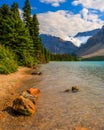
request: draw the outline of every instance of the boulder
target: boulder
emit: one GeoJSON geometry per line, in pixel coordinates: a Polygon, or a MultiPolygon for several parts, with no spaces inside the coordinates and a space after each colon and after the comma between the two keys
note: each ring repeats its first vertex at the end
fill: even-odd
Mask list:
{"type": "Polygon", "coordinates": [[[36,111],[36,103],[31,101],[31,100],[22,96],[20,96],[14,100],[13,103],[13,109],[17,112],[24,115],[28,116],[33,115],[36,111]]]}
{"type": "Polygon", "coordinates": [[[76,127],[71,130],[90,130],[88,128],[82,127],[76,127]]]}
{"type": "Polygon", "coordinates": [[[37,88],[31,88],[27,90],[22,92],[22,94],[17,98],[13,101],[13,109],[17,112],[19,113],[27,116],[32,115],[36,112],[37,101],[38,101],[41,94],[39,89],[37,88]]]}
{"type": "Polygon", "coordinates": [[[72,88],[72,92],[77,92],[81,89],[77,86],[73,86],[72,88]]]}
{"type": "Polygon", "coordinates": [[[37,88],[31,88],[27,90],[28,93],[38,99],[39,99],[39,98],[41,95],[41,93],[39,89],[37,88]]]}
{"type": "Polygon", "coordinates": [[[23,96],[25,98],[29,99],[31,101],[35,104],[36,104],[37,98],[37,97],[30,94],[26,91],[22,91],[24,92],[20,95],[23,96]]]}

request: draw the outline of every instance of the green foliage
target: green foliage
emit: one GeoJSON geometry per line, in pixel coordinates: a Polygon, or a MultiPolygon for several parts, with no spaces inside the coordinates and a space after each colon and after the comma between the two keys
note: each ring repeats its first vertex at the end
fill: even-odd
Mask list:
{"type": "Polygon", "coordinates": [[[42,53],[42,49],[43,47],[42,42],[39,36],[39,23],[37,18],[36,15],[33,15],[31,26],[31,35],[32,37],[35,50],[35,55],[39,63],[40,62],[41,64],[43,56],[42,53]]]}
{"type": "Polygon", "coordinates": [[[34,55],[37,60],[38,63],[42,63],[43,61],[44,60],[45,60],[44,54],[42,52],[43,47],[41,39],[39,37],[39,24],[36,14],[33,15],[33,17],[31,17],[31,7],[29,3],[29,0],[26,0],[25,3],[24,8],[23,6],[24,13],[23,13],[25,25],[28,29],[33,42],[34,50],[34,55]]]}
{"type": "Polygon", "coordinates": [[[51,59],[51,55],[53,55],[49,52],[51,51],[48,51],[44,46],[43,48],[43,52],[42,52],[44,56],[45,59],[44,59],[43,63],[48,63],[51,59]]]}
{"type": "Polygon", "coordinates": [[[36,14],[34,14],[32,20],[31,29],[32,27],[32,32],[31,36],[33,37],[33,40],[36,36],[38,39],[39,31],[39,24],[36,14]]]}
{"type": "MultiPolygon", "coordinates": [[[[17,61],[18,65],[26,66],[31,67],[35,65],[36,64],[41,63],[45,62],[44,63],[48,62],[50,58],[49,57],[50,53],[43,47],[42,42],[39,36],[39,23],[36,15],[33,15],[33,17],[31,17],[31,7],[29,3],[29,0],[26,0],[23,9],[24,10],[23,17],[24,21],[22,21],[20,17],[19,12],[18,4],[14,2],[11,7],[11,8],[6,4],[5,4],[1,7],[0,8],[0,45],[5,46],[3,47],[8,48],[11,50],[10,55],[8,54],[12,59],[8,59],[10,58],[5,55],[3,57],[5,60],[3,65],[3,59],[0,62],[2,65],[1,67],[0,65],[0,72],[3,73],[8,73],[12,72],[16,70],[16,64],[17,63],[13,62],[13,57],[11,56],[11,52],[15,54],[16,56],[17,61]]],[[[7,49],[5,50],[2,51],[4,52],[9,53],[9,50],[7,49]]]]}
{"type": "Polygon", "coordinates": [[[0,7],[0,16],[3,16],[4,18],[11,15],[11,11],[8,5],[6,4],[5,3],[2,7],[1,9],[0,7]]]}
{"type": "Polygon", "coordinates": [[[16,60],[16,58],[13,52],[9,49],[2,46],[0,46],[0,73],[7,74],[12,73],[10,72],[15,72],[17,70],[18,66],[16,60]]]}
{"type": "Polygon", "coordinates": [[[30,67],[34,66],[37,62],[36,58],[30,55],[30,54],[28,50],[24,50],[22,54],[22,56],[19,60],[20,64],[19,62],[19,65],[30,67]]]}
{"type": "Polygon", "coordinates": [[[11,40],[12,34],[14,30],[13,29],[14,24],[13,19],[11,16],[11,11],[8,6],[9,5],[3,5],[0,9],[0,40],[1,44],[6,45],[4,46],[9,46],[7,45],[11,46],[9,44],[10,42],[9,41],[11,40]]]}
{"type": "Polygon", "coordinates": [[[21,22],[19,22],[18,25],[18,27],[14,29],[16,29],[16,36],[14,40],[14,42],[12,42],[12,47],[17,56],[19,63],[24,64],[22,65],[27,65],[23,59],[24,59],[24,55],[26,54],[27,59],[31,56],[34,56],[34,49],[32,40],[29,34],[29,32],[27,28],[25,28],[24,24],[21,22]],[[25,53],[23,52],[27,52],[27,54],[25,53]],[[28,56],[29,54],[29,57],[28,56]]]}
{"type": "Polygon", "coordinates": [[[25,0],[25,4],[23,8],[23,12],[24,10],[23,14],[23,18],[26,26],[29,30],[30,32],[31,29],[30,28],[32,20],[31,15],[31,7],[29,1],[30,0],[25,0]]]}
{"type": "Polygon", "coordinates": [[[19,19],[20,21],[20,17],[18,8],[18,4],[15,2],[14,2],[11,7],[12,15],[12,17],[18,22],[19,19]]]}
{"type": "MultiPolygon", "coordinates": [[[[17,56],[19,65],[24,65],[28,66],[28,64],[31,64],[32,66],[32,63],[28,63],[24,61],[26,61],[26,57],[27,57],[27,59],[34,56],[34,52],[35,52],[32,39],[29,33],[29,31],[25,26],[25,25],[20,18],[18,10],[18,5],[17,3],[13,3],[12,8],[11,6],[11,11],[7,5],[8,8],[7,11],[11,12],[9,16],[7,15],[4,17],[3,18],[3,14],[2,12],[4,11],[1,12],[1,16],[0,33],[0,38],[1,44],[12,49],[17,56]],[[28,53],[27,54],[25,53],[23,52],[26,52],[28,49],[28,53]],[[27,55],[25,57],[25,54],[27,55]]],[[[1,6],[1,10],[5,10],[4,9],[4,5],[2,8],[1,6]]],[[[34,61],[28,60],[28,61],[32,62],[34,61]]],[[[7,14],[9,13],[5,13],[7,14]]]]}
{"type": "Polygon", "coordinates": [[[11,11],[12,9],[12,15],[14,19],[15,29],[13,38],[12,47],[12,48],[16,54],[19,62],[19,65],[31,66],[33,64],[34,60],[31,59],[33,59],[34,49],[33,42],[31,36],[30,36],[28,28],[25,27],[25,25],[20,18],[18,10],[18,6],[15,2],[12,6],[11,11]]]}

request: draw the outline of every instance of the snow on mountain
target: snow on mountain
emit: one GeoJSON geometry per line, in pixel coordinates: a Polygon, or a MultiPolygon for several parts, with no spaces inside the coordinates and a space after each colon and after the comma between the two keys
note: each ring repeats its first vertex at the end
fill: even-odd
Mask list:
{"type": "Polygon", "coordinates": [[[87,41],[91,36],[80,36],[75,38],[77,39],[81,42],[78,44],[82,45],[80,44],[85,44],[87,41]]]}
{"type": "Polygon", "coordinates": [[[77,37],[67,37],[63,40],[70,41],[75,45],[75,46],[80,47],[81,45],[86,43],[87,41],[91,36],[79,36],[77,37]]]}
{"type": "Polygon", "coordinates": [[[77,55],[82,56],[88,58],[86,57],[99,56],[104,56],[104,25],[94,36],[89,39],[88,39],[87,43],[82,46],[77,52],[77,55]]]}
{"type": "Polygon", "coordinates": [[[76,34],[76,35],[72,37],[70,36],[65,38],[64,40],[69,41],[71,41],[75,46],[79,47],[83,44],[86,44],[88,39],[95,35],[100,29],[95,29],[93,30],[84,32],[80,32],[76,34]]]}

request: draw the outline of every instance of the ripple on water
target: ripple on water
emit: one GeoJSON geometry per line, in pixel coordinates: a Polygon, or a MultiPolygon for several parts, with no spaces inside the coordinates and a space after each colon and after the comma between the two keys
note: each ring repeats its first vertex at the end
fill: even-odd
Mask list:
{"type": "Polygon", "coordinates": [[[39,125],[40,129],[48,130],[51,130],[51,128],[61,130],[61,129],[66,130],[70,129],[71,127],[78,126],[82,126],[90,128],[92,130],[104,130],[104,93],[103,95],[104,89],[104,62],[51,62],[51,63],[44,65],[40,68],[41,70],[44,74],[44,78],[43,83],[41,88],[43,95],[40,102],[39,112],[43,117],[39,120],[43,122],[39,125]],[[66,89],[70,88],[75,85],[80,86],[80,92],[76,93],[69,92],[69,93],[62,92],[66,89]]]}

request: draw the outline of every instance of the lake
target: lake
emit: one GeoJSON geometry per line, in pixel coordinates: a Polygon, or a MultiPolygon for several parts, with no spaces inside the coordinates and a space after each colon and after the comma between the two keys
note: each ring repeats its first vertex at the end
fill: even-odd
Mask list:
{"type": "Polygon", "coordinates": [[[42,65],[40,69],[42,71],[43,75],[43,81],[41,85],[40,84],[40,89],[42,93],[42,96],[40,100],[39,112],[38,121],[42,122],[41,123],[37,123],[35,127],[41,130],[69,130],[74,127],[77,126],[86,127],[91,129],[92,130],[104,130],[104,62],[87,62],[82,61],[84,62],[51,62],[48,64],[42,65]],[[67,93],[64,92],[64,90],[69,89],[73,86],[78,86],[80,87],[80,91],[76,93],[72,93],[71,91],[67,93]]]}

